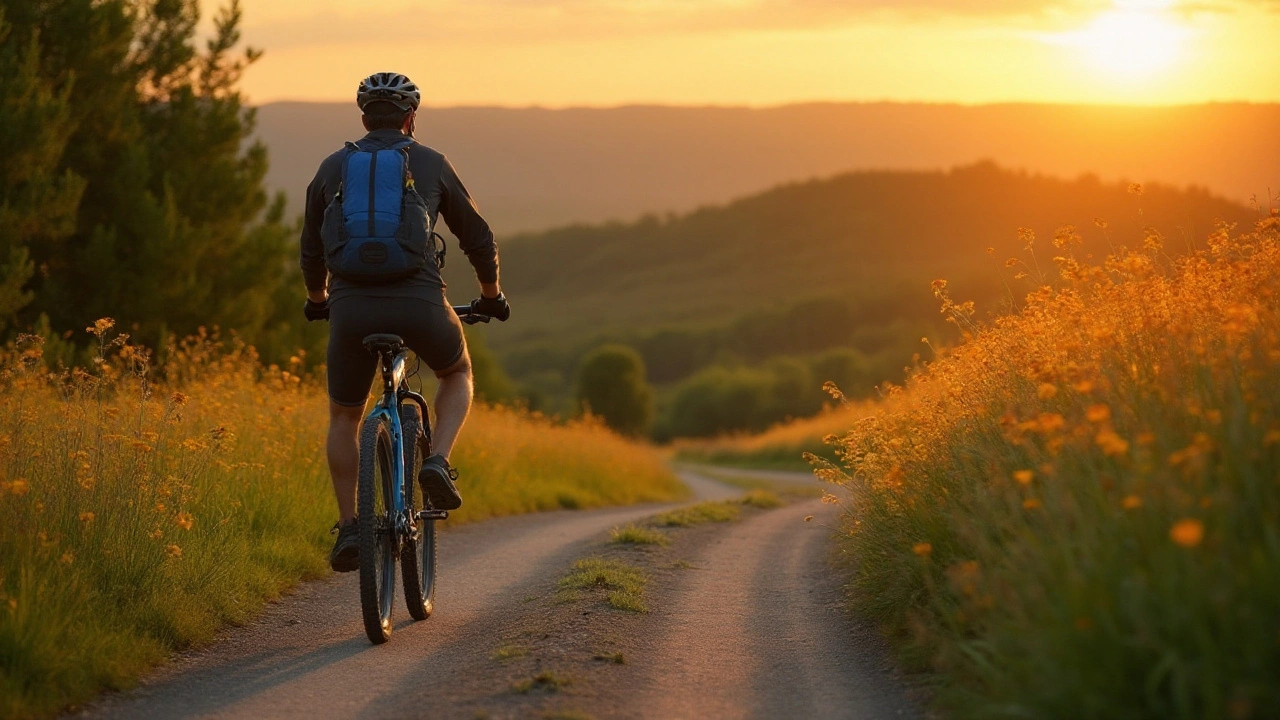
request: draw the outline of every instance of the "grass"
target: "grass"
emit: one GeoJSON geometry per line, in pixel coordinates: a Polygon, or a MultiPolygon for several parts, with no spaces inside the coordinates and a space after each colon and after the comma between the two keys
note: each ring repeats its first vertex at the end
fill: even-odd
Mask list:
{"type": "Polygon", "coordinates": [[[520,694],[526,694],[537,691],[549,693],[555,693],[572,684],[572,678],[549,670],[545,670],[532,677],[519,681],[512,686],[513,691],[520,694]]]}
{"type": "Polygon", "coordinates": [[[643,597],[644,589],[649,580],[648,575],[641,569],[616,560],[592,556],[575,562],[570,572],[559,581],[559,587],[566,598],[576,598],[581,591],[600,589],[607,591],[606,601],[613,608],[635,612],[649,612],[643,597]]]}
{"type": "Polygon", "coordinates": [[[627,664],[627,661],[623,653],[619,652],[614,653],[598,653],[593,655],[593,659],[613,664],[627,664]]]}
{"type": "Polygon", "coordinates": [[[670,540],[666,535],[659,530],[633,524],[613,528],[610,532],[610,541],[617,544],[654,545],[664,546],[669,544],[670,540]]]}
{"type": "Polygon", "coordinates": [[[712,522],[727,522],[735,520],[739,517],[741,509],[741,503],[731,502],[708,501],[662,513],[654,517],[652,521],[654,525],[666,527],[687,527],[712,522]]]}
{"type": "MultiPolygon", "coordinates": [[[[100,338],[100,359],[87,370],[49,371],[43,364],[40,339],[26,337],[0,355],[0,526],[0,697],[0,717],[46,717],[105,688],[124,688],[173,650],[205,642],[223,625],[247,621],[265,602],[300,580],[325,575],[335,508],[322,449],[328,402],[318,378],[299,377],[300,360],[288,369],[261,366],[251,349],[199,336],[174,349],[163,367],[148,367],[144,350],[112,338],[109,320],[92,329],[100,338]]],[[[472,413],[454,457],[467,505],[451,516],[450,524],[536,510],[676,499],[686,492],[654,453],[590,423],[559,424],[533,414],[481,406],[472,413]]]]}
{"type": "Polygon", "coordinates": [[[875,411],[870,403],[847,403],[810,418],[804,418],[778,424],[760,433],[728,436],[705,440],[677,440],[673,445],[675,460],[731,467],[801,471],[809,471],[812,467],[805,457],[816,456],[833,462],[838,460],[834,440],[845,433],[852,424],[875,411]]]}
{"type": "Polygon", "coordinates": [[[529,647],[519,644],[505,644],[495,649],[490,656],[491,659],[501,662],[526,656],[529,651],[529,647]]]}
{"type": "Polygon", "coordinates": [[[937,670],[947,681],[940,700],[955,717],[1280,718],[1280,637],[1275,626],[1280,599],[1280,296],[1280,217],[1273,213],[1255,231],[1233,239],[1225,226],[1209,237],[1208,248],[1174,262],[1163,252],[1160,235],[1148,230],[1141,250],[1121,253],[1095,268],[1073,258],[1078,233],[1066,227],[1054,238],[1063,285],[1034,291],[1021,312],[982,328],[973,323],[971,307],[951,303],[941,282],[934,287],[969,340],[916,376],[876,414],[858,423],[840,442],[846,471],[822,470],[848,486],[854,498],[844,527],[855,603],[887,625],[914,663],[937,670]]]}
{"type": "Polygon", "coordinates": [[[740,502],[745,505],[761,509],[770,509],[780,507],[784,504],[776,494],[771,491],[760,489],[750,491],[744,496],[740,502]]]}

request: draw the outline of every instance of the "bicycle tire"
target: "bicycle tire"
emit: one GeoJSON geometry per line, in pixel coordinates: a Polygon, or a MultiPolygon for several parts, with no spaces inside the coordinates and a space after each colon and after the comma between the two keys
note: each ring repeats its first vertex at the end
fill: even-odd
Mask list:
{"type": "Polygon", "coordinates": [[[393,522],[390,512],[392,471],[391,439],[387,420],[381,418],[366,420],[361,433],[357,503],[360,561],[359,573],[362,616],[367,635],[373,644],[386,643],[392,631],[391,619],[395,586],[395,560],[393,522]]]}
{"type": "MultiPolygon", "coordinates": [[[[404,596],[410,615],[416,620],[426,620],[433,611],[437,557],[437,532],[435,519],[417,520],[417,535],[406,539],[401,555],[404,596]]],[[[426,505],[416,478],[419,457],[426,457],[429,453],[428,441],[423,432],[420,410],[416,404],[404,404],[400,410],[403,436],[404,472],[404,493],[406,508],[413,514],[426,505]]]]}

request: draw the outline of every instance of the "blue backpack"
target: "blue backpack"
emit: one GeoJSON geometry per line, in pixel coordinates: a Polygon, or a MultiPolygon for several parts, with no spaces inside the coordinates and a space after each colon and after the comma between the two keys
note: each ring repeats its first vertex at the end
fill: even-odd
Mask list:
{"type": "Polygon", "coordinates": [[[415,142],[408,137],[386,148],[366,151],[351,141],[345,144],[340,186],[325,211],[321,232],[327,267],[333,275],[357,284],[386,284],[410,278],[432,260],[443,266],[443,241],[437,250],[436,239],[440,237],[432,229],[427,204],[417,192],[409,169],[406,148],[415,142]]]}

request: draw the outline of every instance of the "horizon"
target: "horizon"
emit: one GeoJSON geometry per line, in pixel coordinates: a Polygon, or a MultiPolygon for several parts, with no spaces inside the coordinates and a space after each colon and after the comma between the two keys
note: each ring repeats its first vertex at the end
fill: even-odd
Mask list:
{"type": "MultiPolygon", "coordinates": [[[[615,0],[541,0],[533,4],[499,0],[389,0],[382,8],[422,32],[383,33],[374,41],[345,30],[367,21],[361,9],[335,0],[321,0],[301,6],[282,0],[246,0],[243,5],[243,39],[266,53],[245,75],[242,90],[254,106],[277,102],[341,102],[352,96],[358,80],[374,71],[402,71],[425,89],[424,104],[437,107],[610,107],[640,105],[765,107],[822,102],[888,102],[980,105],[1019,103],[1163,106],[1224,102],[1280,103],[1280,53],[1271,52],[1272,40],[1280,31],[1280,2],[1252,0],[986,0],[959,3],[940,0],[724,0],[691,4],[669,0],[639,4],[615,0]]],[[[213,27],[210,7],[201,27],[213,27]]]]}

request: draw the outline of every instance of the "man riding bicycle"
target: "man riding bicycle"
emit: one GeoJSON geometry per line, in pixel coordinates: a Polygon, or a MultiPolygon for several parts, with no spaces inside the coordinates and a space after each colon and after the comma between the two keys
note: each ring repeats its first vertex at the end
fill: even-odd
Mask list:
{"type": "Polygon", "coordinates": [[[359,557],[354,504],[359,460],[358,433],[378,360],[361,345],[364,337],[376,333],[396,333],[435,373],[440,382],[434,400],[436,419],[433,441],[434,454],[424,460],[417,476],[425,495],[436,509],[451,510],[461,506],[456,471],[447,460],[472,403],[471,366],[460,322],[445,297],[445,284],[441,277],[433,230],[437,216],[442,216],[474,268],[482,293],[472,304],[473,311],[505,321],[511,310],[499,287],[498,252],[492,233],[446,156],[412,139],[421,96],[418,88],[403,74],[380,72],[361,81],[356,98],[367,135],[324,159],[307,190],[300,262],[308,296],[304,310],[308,320],[330,319],[327,362],[330,423],[327,438],[327,457],[339,511],[338,535],[329,560],[334,571],[355,571],[359,557]],[[384,233],[403,245],[361,246],[358,253],[342,252],[367,221],[368,234],[375,235],[375,216],[384,217],[387,207],[377,207],[379,193],[396,192],[401,205],[392,212],[401,224],[384,233]],[[345,263],[352,262],[402,262],[394,274],[355,274],[345,263]],[[404,181],[387,190],[388,162],[398,162],[404,181]],[[415,253],[405,240],[407,236],[426,238],[425,251],[415,253]],[[378,158],[382,158],[382,175],[376,175],[378,158]]]}

